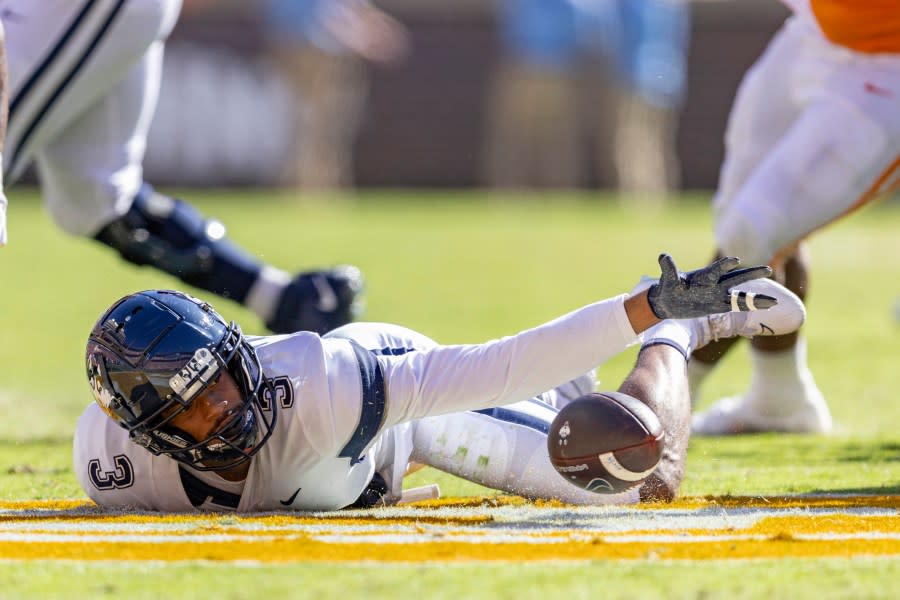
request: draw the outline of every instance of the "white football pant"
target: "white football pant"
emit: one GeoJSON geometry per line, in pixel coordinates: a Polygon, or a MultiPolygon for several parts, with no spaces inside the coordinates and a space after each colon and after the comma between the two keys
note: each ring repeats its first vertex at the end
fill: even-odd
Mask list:
{"type": "Polygon", "coordinates": [[[9,183],[18,178],[33,160],[36,164],[45,203],[56,224],[75,235],[92,235],[108,222],[127,211],[143,180],[142,164],[148,130],[155,110],[160,81],[164,40],[174,26],[182,0],[2,0],[0,6],[6,38],[10,93],[10,111],[3,166],[9,183]]]}
{"type": "Polygon", "coordinates": [[[727,255],[739,256],[745,264],[764,264],[774,260],[813,231],[896,188],[900,180],[900,55],[870,55],[851,51],[827,42],[811,24],[795,17],[790,19],[742,81],[729,120],[726,135],[726,155],[714,204],[717,246],[727,255]]]}

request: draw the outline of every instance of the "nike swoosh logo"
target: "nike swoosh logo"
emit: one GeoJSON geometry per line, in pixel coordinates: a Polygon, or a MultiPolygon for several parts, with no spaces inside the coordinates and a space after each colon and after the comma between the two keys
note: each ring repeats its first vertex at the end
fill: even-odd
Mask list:
{"type": "Polygon", "coordinates": [[[332,288],[325,277],[321,275],[313,275],[311,278],[313,285],[316,289],[318,297],[316,308],[321,311],[327,313],[332,312],[338,308],[338,299],[332,288]]]}
{"type": "Polygon", "coordinates": [[[774,330],[765,324],[764,323],[760,323],[760,330],[762,335],[775,335],[774,330]]]}
{"type": "Polygon", "coordinates": [[[279,502],[284,506],[288,506],[292,505],[295,499],[299,493],[301,491],[302,487],[298,487],[296,491],[286,500],[280,500],[279,502]]]}

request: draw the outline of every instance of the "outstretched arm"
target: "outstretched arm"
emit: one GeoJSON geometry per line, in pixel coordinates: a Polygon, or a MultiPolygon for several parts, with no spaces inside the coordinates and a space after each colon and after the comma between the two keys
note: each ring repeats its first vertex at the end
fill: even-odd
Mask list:
{"type": "Polygon", "coordinates": [[[500,406],[529,398],[579,376],[617,354],[638,340],[637,334],[630,325],[623,306],[626,297],[623,295],[586,306],[554,320],[510,336],[479,344],[457,345],[443,345],[398,356],[379,357],[383,368],[387,400],[385,426],[422,417],[500,406]]]}
{"type": "Polygon", "coordinates": [[[389,425],[422,417],[499,406],[526,399],[575,378],[606,361],[638,340],[638,334],[659,321],[658,306],[666,306],[670,318],[687,318],[698,313],[703,315],[730,310],[731,286],[768,274],[768,267],[734,271],[737,261],[719,262],[686,274],[677,272],[670,257],[663,255],[659,261],[667,263],[654,298],[653,289],[631,296],[621,296],[592,304],[544,324],[511,336],[481,344],[437,347],[396,357],[382,357],[387,396],[387,413],[384,424],[389,425]]]}

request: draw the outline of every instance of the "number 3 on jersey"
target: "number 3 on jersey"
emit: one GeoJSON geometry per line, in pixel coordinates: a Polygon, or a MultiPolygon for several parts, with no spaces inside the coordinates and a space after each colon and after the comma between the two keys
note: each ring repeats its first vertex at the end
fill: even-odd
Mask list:
{"type": "Polygon", "coordinates": [[[269,380],[269,385],[263,386],[263,393],[260,402],[262,409],[267,411],[271,410],[273,395],[280,408],[287,409],[291,407],[293,403],[293,389],[290,379],[284,376],[280,376],[269,380]]]}
{"type": "Polygon", "coordinates": [[[110,471],[106,471],[102,469],[99,459],[92,459],[88,464],[89,477],[95,488],[99,490],[107,490],[128,488],[134,484],[134,471],[131,463],[126,455],[116,455],[113,459],[114,469],[110,471]]]}

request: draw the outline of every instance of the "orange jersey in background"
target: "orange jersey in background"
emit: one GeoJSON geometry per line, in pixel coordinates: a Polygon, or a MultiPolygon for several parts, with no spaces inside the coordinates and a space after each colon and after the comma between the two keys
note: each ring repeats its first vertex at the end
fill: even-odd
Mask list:
{"type": "Polygon", "coordinates": [[[900,0],[809,0],[810,7],[825,36],[832,42],[860,52],[873,53],[900,53],[900,0]]]}

